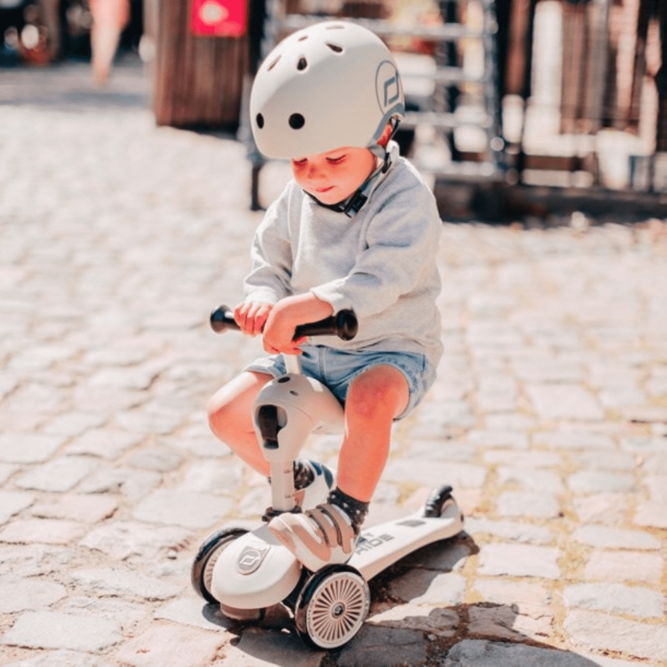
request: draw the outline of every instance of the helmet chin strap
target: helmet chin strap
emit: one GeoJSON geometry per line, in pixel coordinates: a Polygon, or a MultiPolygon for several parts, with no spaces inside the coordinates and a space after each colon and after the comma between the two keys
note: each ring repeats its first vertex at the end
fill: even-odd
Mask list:
{"type": "Polygon", "coordinates": [[[373,171],[353,194],[341,202],[332,205],[324,204],[311,194],[306,193],[316,202],[321,206],[333,211],[342,213],[351,218],[355,216],[367,202],[370,190],[379,176],[386,173],[392,164],[390,152],[387,147],[398,129],[399,121],[396,119],[392,119],[392,130],[389,138],[384,146],[380,144],[376,143],[368,147],[372,154],[381,161],[381,164],[373,171]]]}

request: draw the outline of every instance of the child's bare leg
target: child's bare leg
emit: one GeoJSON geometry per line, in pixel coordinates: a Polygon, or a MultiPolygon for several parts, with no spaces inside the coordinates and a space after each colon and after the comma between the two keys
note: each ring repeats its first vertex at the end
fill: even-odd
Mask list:
{"type": "Polygon", "coordinates": [[[355,499],[364,502],[370,501],[384,469],[389,453],[391,430],[394,418],[403,412],[407,406],[409,398],[409,388],[406,378],[398,369],[388,365],[373,366],[354,380],[349,389],[345,407],[345,434],[339,455],[337,484],[340,490],[355,499]]]}
{"type": "Polygon", "coordinates": [[[252,419],[253,403],[263,386],[273,378],[270,374],[245,372],[219,389],[208,402],[207,409],[210,428],[217,437],[226,444],[243,460],[262,475],[268,476],[270,472],[269,465],[265,459],[257,442],[252,419]]]}

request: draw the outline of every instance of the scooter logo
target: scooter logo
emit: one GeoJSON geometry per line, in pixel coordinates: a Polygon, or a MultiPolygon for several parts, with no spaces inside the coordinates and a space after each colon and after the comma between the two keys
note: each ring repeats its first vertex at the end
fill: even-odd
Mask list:
{"type": "Polygon", "coordinates": [[[259,567],[270,549],[269,545],[262,543],[254,543],[246,546],[241,553],[236,564],[236,568],[239,573],[245,575],[255,572],[259,567]]]}

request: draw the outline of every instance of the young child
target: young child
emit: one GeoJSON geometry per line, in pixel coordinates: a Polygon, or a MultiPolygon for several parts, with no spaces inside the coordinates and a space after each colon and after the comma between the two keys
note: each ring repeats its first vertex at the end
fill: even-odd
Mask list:
{"type": "MultiPolygon", "coordinates": [[[[404,112],[404,96],[394,60],[384,43],[370,31],[351,23],[338,21],[318,24],[290,35],[265,59],[254,82],[250,105],[253,133],[259,150],[269,157],[290,159],[294,178],[268,210],[257,231],[252,248],[252,269],[245,281],[246,299],[234,309],[235,319],[246,334],[263,336],[263,347],[270,356],[257,360],[213,396],[207,408],[213,433],[256,470],[267,476],[270,470],[257,444],[251,419],[253,401],[263,385],[286,371],[281,354],[301,354],[302,371],[327,385],[344,405],[345,427],[338,461],[336,485],[323,503],[301,513],[283,513],[270,520],[269,529],[309,570],[316,571],[329,563],[344,563],[351,557],[370,502],[388,457],[392,422],[405,416],[417,405],[435,379],[435,369],[442,353],[440,317],[435,303],[441,287],[436,261],[441,224],[433,195],[413,166],[398,154],[398,146],[391,139],[404,112]],[[348,307],[356,313],[360,325],[356,338],[348,343],[334,337],[293,340],[297,325],[322,319],[348,307]]],[[[308,489],[331,479],[329,470],[301,459],[295,463],[295,488],[308,489]]]]}

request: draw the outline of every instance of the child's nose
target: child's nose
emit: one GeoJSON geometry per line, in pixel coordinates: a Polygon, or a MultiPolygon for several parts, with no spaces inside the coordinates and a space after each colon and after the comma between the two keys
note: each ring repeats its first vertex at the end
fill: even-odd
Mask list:
{"type": "Polygon", "coordinates": [[[318,165],[310,164],[308,171],[308,178],[312,181],[317,180],[322,178],[323,174],[322,170],[320,169],[318,165]]]}

